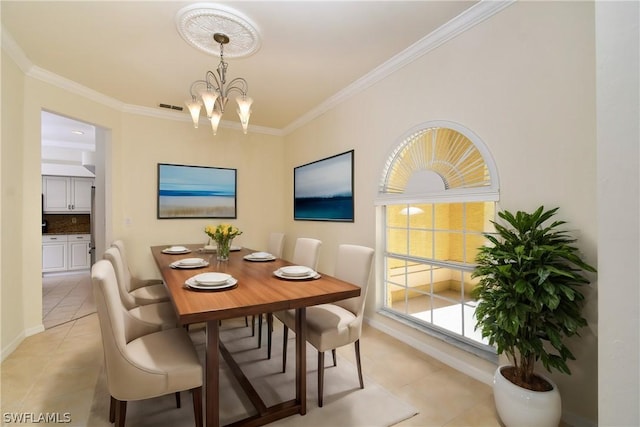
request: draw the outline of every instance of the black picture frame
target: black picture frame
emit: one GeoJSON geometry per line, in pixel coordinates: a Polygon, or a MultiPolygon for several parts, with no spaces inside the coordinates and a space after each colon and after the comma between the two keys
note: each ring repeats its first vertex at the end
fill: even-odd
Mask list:
{"type": "Polygon", "coordinates": [[[294,168],[294,220],[349,222],[354,222],[354,149],[346,152],[305,164],[294,168]]]}
{"type": "Polygon", "coordinates": [[[204,166],[157,163],[157,219],[210,218],[237,218],[237,169],[204,166]]]}

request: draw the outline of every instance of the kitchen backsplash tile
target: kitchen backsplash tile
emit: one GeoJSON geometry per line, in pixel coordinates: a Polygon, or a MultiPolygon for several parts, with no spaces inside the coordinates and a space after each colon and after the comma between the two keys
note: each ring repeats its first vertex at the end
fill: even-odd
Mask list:
{"type": "Polygon", "coordinates": [[[47,229],[46,234],[79,234],[90,233],[90,214],[44,214],[43,218],[47,223],[47,229]]]}

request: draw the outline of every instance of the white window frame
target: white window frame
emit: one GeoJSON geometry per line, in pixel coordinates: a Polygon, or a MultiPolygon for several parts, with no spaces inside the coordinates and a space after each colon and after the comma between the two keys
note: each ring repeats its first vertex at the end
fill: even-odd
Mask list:
{"type": "MultiPolygon", "coordinates": [[[[379,263],[378,279],[380,279],[378,288],[382,294],[379,313],[391,317],[429,334],[487,359],[496,360],[495,349],[423,321],[411,316],[392,309],[386,305],[387,293],[387,227],[386,206],[390,205],[411,204],[433,204],[480,202],[499,202],[499,179],[497,169],[489,150],[481,139],[472,131],[457,123],[439,120],[425,122],[416,126],[401,136],[388,156],[381,177],[378,196],[375,200],[378,229],[376,247],[385,249],[380,257],[383,262],[379,263]],[[483,158],[488,172],[489,180],[488,185],[468,188],[451,188],[440,191],[432,191],[407,194],[395,191],[385,192],[385,185],[394,164],[398,161],[402,161],[401,154],[403,149],[414,142],[414,138],[430,128],[448,128],[458,132],[466,137],[474,146],[483,158]]],[[[472,271],[472,266],[468,265],[461,266],[451,262],[452,268],[468,272],[472,271]]],[[[416,260],[421,263],[432,266],[438,264],[438,261],[416,260]]],[[[412,257],[399,257],[408,259],[412,257]]],[[[396,254],[392,257],[398,258],[396,254]]]]}

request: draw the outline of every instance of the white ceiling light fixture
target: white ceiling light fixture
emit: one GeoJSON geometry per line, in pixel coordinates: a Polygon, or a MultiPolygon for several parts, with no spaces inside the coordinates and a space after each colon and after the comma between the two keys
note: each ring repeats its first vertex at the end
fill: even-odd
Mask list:
{"type": "Polygon", "coordinates": [[[238,105],[238,114],[245,134],[247,133],[249,120],[251,112],[250,108],[253,101],[248,95],[248,84],[244,78],[236,77],[227,84],[226,75],[228,64],[224,60],[224,45],[229,42],[229,37],[221,33],[215,33],[213,37],[220,45],[220,62],[215,72],[208,70],[204,80],[195,80],[190,87],[191,100],[185,102],[191,114],[196,129],[198,125],[201,107],[204,104],[207,117],[211,122],[213,133],[215,135],[230,94],[236,91],[239,95],[235,98],[238,105]]]}
{"type": "Polygon", "coordinates": [[[400,214],[403,215],[414,215],[424,213],[424,212],[425,211],[418,207],[410,206],[411,207],[403,208],[400,212],[400,214]]]}
{"type": "Polygon", "coordinates": [[[227,82],[228,63],[224,59],[226,45],[232,58],[252,55],[259,48],[258,35],[254,25],[231,9],[217,5],[195,4],[184,8],[178,12],[176,23],[180,34],[188,43],[202,51],[212,54],[218,54],[213,47],[219,45],[220,62],[215,72],[207,71],[203,80],[195,80],[190,87],[191,100],[185,101],[196,129],[198,127],[200,112],[204,104],[206,114],[211,123],[213,134],[215,135],[229,98],[235,91],[238,107],[237,112],[244,132],[246,135],[251,111],[251,105],[253,101],[248,95],[248,83],[244,78],[238,77],[227,82]]]}

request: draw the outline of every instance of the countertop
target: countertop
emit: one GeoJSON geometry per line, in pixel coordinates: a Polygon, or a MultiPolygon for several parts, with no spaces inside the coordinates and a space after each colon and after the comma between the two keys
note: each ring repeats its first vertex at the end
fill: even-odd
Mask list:
{"type": "Polygon", "coordinates": [[[91,234],[88,232],[45,232],[47,233],[42,233],[43,236],[56,235],[66,235],[85,234],[91,234]]]}

